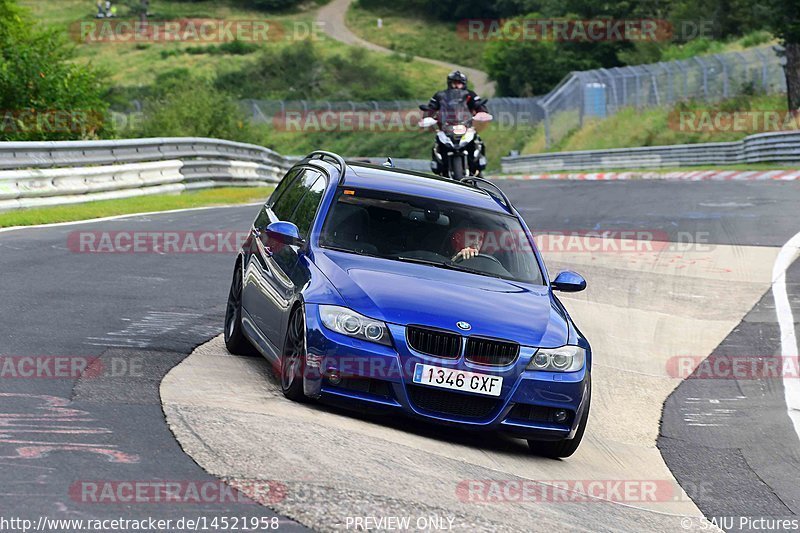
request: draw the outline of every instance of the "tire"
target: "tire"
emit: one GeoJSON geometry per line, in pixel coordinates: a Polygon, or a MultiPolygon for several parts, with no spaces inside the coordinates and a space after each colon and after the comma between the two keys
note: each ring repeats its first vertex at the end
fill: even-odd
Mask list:
{"type": "Polygon", "coordinates": [[[256,350],[250,342],[244,335],[242,325],[241,315],[242,305],[242,269],[238,261],[234,272],[226,308],[226,312],[224,328],[224,340],[226,347],[231,354],[245,356],[256,355],[256,350]]]}
{"type": "Polygon", "coordinates": [[[464,162],[462,156],[458,156],[451,159],[451,166],[450,175],[453,180],[459,181],[465,177],[464,162]]]}
{"type": "Polygon", "coordinates": [[[303,377],[305,369],[306,335],[303,308],[296,309],[290,319],[280,363],[280,375],[281,389],[285,397],[293,401],[302,402],[306,400],[303,388],[303,377]]]}
{"type": "Polygon", "coordinates": [[[566,458],[574,454],[580,444],[587,425],[590,405],[590,398],[582,415],[574,438],[557,441],[548,441],[528,440],[530,452],[536,455],[552,458],[566,458]]]}

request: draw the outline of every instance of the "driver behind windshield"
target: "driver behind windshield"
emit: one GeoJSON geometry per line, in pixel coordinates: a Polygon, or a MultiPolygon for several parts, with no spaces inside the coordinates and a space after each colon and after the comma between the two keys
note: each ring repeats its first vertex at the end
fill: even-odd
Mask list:
{"type": "Polygon", "coordinates": [[[484,232],[480,231],[468,231],[464,233],[464,247],[454,255],[451,259],[452,262],[471,259],[479,254],[484,240],[484,232]]]}

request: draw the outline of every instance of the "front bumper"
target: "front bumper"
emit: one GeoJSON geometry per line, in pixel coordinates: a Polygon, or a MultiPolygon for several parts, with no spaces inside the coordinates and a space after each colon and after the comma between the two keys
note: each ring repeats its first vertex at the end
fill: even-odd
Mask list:
{"type": "Polygon", "coordinates": [[[346,407],[369,410],[402,412],[409,416],[440,424],[451,425],[470,430],[498,431],[522,438],[553,439],[572,438],[588,402],[590,374],[585,368],[577,372],[565,373],[525,370],[536,349],[522,346],[516,362],[504,367],[492,367],[470,363],[462,359],[443,359],[419,353],[408,347],[404,325],[388,324],[394,343],[393,348],[352,338],[329,330],[321,324],[317,305],[306,304],[307,352],[304,388],[306,395],[346,407]],[[411,378],[417,363],[504,377],[500,397],[494,397],[413,384],[411,378]],[[568,417],[564,422],[556,422],[555,413],[559,410],[567,411],[568,417]]]}

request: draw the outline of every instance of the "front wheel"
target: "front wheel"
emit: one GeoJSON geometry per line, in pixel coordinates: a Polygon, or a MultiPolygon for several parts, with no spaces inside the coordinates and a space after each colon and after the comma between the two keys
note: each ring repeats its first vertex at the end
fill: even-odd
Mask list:
{"type": "Polygon", "coordinates": [[[454,156],[451,160],[450,176],[454,181],[459,181],[465,177],[465,169],[464,164],[463,157],[459,155],[460,156],[454,156]]]}
{"type": "Polygon", "coordinates": [[[241,266],[237,263],[230,288],[226,311],[224,327],[224,340],[226,347],[231,354],[238,355],[255,355],[255,350],[250,342],[244,335],[242,325],[242,295],[243,289],[242,270],[241,266]]]}
{"type": "Polygon", "coordinates": [[[280,363],[281,388],[285,397],[293,401],[304,401],[305,397],[303,389],[303,376],[305,367],[306,337],[304,315],[302,307],[295,311],[290,319],[283,352],[280,363]]]}
{"type": "Polygon", "coordinates": [[[579,422],[574,438],[557,441],[547,441],[527,440],[531,453],[542,456],[552,458],[565,458],[573,455],[580,445],[583,436],[587,425],[590,405],[590,400],[589,400],[579,422]]]}

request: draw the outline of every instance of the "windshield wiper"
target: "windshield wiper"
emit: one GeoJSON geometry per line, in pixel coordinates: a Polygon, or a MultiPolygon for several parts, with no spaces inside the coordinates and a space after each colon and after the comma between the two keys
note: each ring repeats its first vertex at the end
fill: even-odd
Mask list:
{"type": "Polygon", "coordinates": [[[324,245],[323,247],[330,250],[342,252],[350,253],[363,256],[374,257],[381,257],[361,251],[348,248],[333,246],[328,245],[324,245]]]}
{"type": "Polygon", "coordinates": [[[453,270],[478,274],[501,279],[507,279],[502,276],[481,270],[465,267],[450,261],[439,261],[416,258],[405,257],[401,256],[396,256],[395,259],[403,261],[426,265],[453,270]]]}

